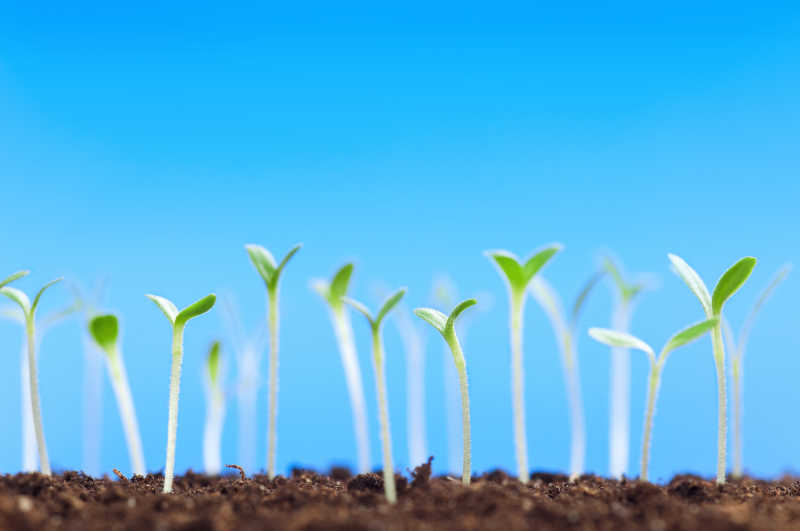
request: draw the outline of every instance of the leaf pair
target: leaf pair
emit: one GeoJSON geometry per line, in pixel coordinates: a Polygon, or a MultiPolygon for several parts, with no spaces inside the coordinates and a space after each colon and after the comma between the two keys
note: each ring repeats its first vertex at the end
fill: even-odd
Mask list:
{"type": "Polygon", "coordinates": [[[347,263],[336,272],[329,284],[324,280],[319,279],[312,281],[311,287],[322,297],[327,301],[332,308],[337,309],[341,307],[347,292],[354,267],[353,263],[347,263]]]}
{"type": "Polygon", "coordinates": [[[100,348],[110,356],[114,355],[116,351],[119,334],[119,325],[117,317],[112,314],[95,315],[89,322],[89,330],[93,338],[100,348]]]}
{"type": "Polygon", "coordinates": [[[26,275],[28,272],[19,272],[3,281],[3,287],[0,287],[0,294],[4,295],[19,305],[25,315],[26,320],[32,318],[38,306],[42,294],[51,286],[63,280],[63,277],[58,278],[51,281],[44,285],[37,293],[32,304],[26,294],[20,290],[12,287],[4,286],[9,282],[26,275]]]}
{"type": "Polygon", "coordinates": [[[707,287],[698,274],[681,258],[673,254],[668,254],[673,270],[687,285],[700,301],[708,317],[719,316],[725,303],[747,280],[756,264],[757,260],[753,257],[745,257],[739,260],[724,273],[714,288],[713,295],[709,294],[707,287]]]}
{"type": "Polygon", "coordinates": [[[613,259],[606,257],[603,260],[603,269],[610,275],[616,286],[622,300],[626,302],[630,301],[638,294],[645,289],[645,284],[640,282],[638,283],[628,283],[623,274],[620,268],[613,259]]]}
{"type": "Polygon", "coordinates": [[[466,309],[478,303],[475,299],[468,299],[457,305],[448,316],[435,309],[429,308],[418,308],[414,310],[415,315],[421,318],[436,328],[447,341],[455,334],[454,325],[455,319],[466,309]]]}
{"type": "Polygon", "coordinates": [[[557,253],[564,248],[561,244],[556,243],[547,246],[536,252],[523,265],[520,261],[514,254],[504,250],[485,251],[486,256],[493,260],[495,264],[505,277],[512,292],[517,293],[523,293],[530,281],[543,266],[557,253]]]}
{"type": "Polygon", "coordinates": [[[368,308],[358,301],[347,297],[342,297],[342,301],[348,304],[366,317],[373,331],[379,330],[383,320],[388,313],[396,306],[406,293],[406,288],[401,288],[387,298],[382,305],[374,319],[368,308]]]}
{"type": "Polygon", "coordinates": [[[158,306],[174,327],[183,326],[191,319],[207,312],[214,306],[216,299],[215,294],[211,294],[201,299],[180,311],[177,308],[171,301],[163,297],[147,294],[146,296],[158,306]]]}
{"type": "Polygon", "coordinates": [[[265,248],[259,245],[253,244],[247,244],[245,246],[251,261],[265,283],[268,289],[273,290],[277,288],[278,282],[283,269],[288,262],[299,250],[303,244],[298,244],[293,247],[282,260],[279,264],[276,261],[271,253],[265,248]]]}

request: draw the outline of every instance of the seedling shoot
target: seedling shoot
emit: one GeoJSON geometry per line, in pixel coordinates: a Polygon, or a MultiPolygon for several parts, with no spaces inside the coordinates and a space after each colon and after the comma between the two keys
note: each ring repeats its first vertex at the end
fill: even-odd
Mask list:
{"type": "Polygon", "coordinates": [[[190,320],[209,311],[215,304],[216,296],[211,294],[199,300],[180,311],[171,301],[163,297],[149,294],[147,296],[159,307],[169,321],[172,327],[172,362],[170,380],[168,430],[163,492],[167,494],[171,493],[174,477],[175,455],[181,370],[183,354],[183,337],[186,324],[190,320]]]}
{"type": "Polygon", "coordinates": [[[221,442],[224,422],[226,403],[222,382],[224,377],[224,367],[221,354],[221,345],[219,341],[214,341],[211,346],[206,361],[205,373],[207,408],[203,442],[203,456],[205,473],[209,475],[219,475],[222,467],[221,450],[221,442]]]}
{"type": "Polygon", "coordinates": [[[417,316],[426,321],[438,330],[451,350],[458,374],[462,405],[463,451],[462,484],[469,487],[471,476],[471,437],[470,416],[468,382],[465,358],[455,330],[455,320],[465,309],[476,304],[475,298],[464,301],[455,307],[449,317],[437,310],[429,308],[417,308],[414,312],[417,316]]]}

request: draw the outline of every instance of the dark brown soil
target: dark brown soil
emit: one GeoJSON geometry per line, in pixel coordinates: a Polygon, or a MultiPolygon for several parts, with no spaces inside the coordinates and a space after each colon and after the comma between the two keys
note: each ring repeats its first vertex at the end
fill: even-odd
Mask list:
{"type": "Polygon", "coordinates": [[[502,472],[492,472],[477,478],[468,489],[452,478],[430,478],[430,467],[422,466],[413,472],[411,481],[398,480],[399,502],[392,508],[383,498],[381,476],[370,474],[351,477],[345,469],[334,469],[329,476],[296,470],[290,478],[255,476],[242,480],[238,472],[222,477],[209,477],[190,473],[175,480],[175,494],[161,495],[162,477],[156,474],[129,479],[96,479],[71,471],[49,478],[34,473],[0,477],[0,530],[57,529],[74,530],[127,529],[153,531],[170,530],[249,530],[282,529],[325,530],[395,529],[606,530],[637,529],[652,531],[683,530],[800,529],[800,481],[789,479],[771,482],[748,479],[732,481],[720,489],[711,481],[692,476],[676,476],[666,487],[635,481],[612,481],[588,475],[571,484],[563,475],[534,474],[530,484],[523,486],[502,472]]]}

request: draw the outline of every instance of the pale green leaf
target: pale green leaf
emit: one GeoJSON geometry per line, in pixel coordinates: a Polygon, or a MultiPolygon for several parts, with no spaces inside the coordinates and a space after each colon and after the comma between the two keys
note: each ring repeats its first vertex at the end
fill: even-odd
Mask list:
{"type": "Polygon", "coordinates": [[[92,318],[89,322],[89,330],[92,337],[100,348],[110,355],[115,351],[119,333],[119,326],[117,317],[112,314],[106,314],[104,315],[98,315],[92,318]]]}
{"type": "Polygon", "coordinates": [[[299,251],[303,244],[299,243],[294,246],[284,257],[278,266],[276,270],[276,275],[279,276],[286,265],[291,258],[299,251]]]}
{"type": "Polygon", "coordinates": [[[216,301],[216,294],[210,294],[185,308],[179,312],[175,319],[176,325],[184,324],[193,318],[203,314],[212,309],[216,301]]]}
{"type": "Polygon", "coordinates": [[[396,306],[406,293],[406,288],[401,288],[393,294],[388,297],[382,305],[375,319],[375,324],[379,326],[386,315],[396,306]]]}
{"type": "Polygon", "coordinates": [[[332,303],[336,302],[336,303],[340,302],[340,299],[346,295],[349,285],[350,280],[354,267],[353,263],[347,263],[337,271],[331,281],[328,289],[329,299],[332,303]]]}
{"type": "Polygon", "coordinates": [[[445,329],[445,334],[450,334],[454,332],[454,325],[455,321],[462,312],[468,308],[478,303],[475,299],[468,299],[458,304],[451,312],[449,317],[448,317],[445,329]]]}
{"type": "Polygon", "coordinates": [[[712,316],[713,314],[711,297],[705,284],[700,277],[683,259],[676,255],[669,253],[668,257],[672,265],[673,270],[685,283],[700,301],[707,316],[712,316]]]}
{"type": "Polygon", "coordinates": [[[8,277],[0,281],[0,288],[1,288],[12,282],[29,274],[29,270],[23,270],[14,273],[8,277]]]}
{"type": "Polygon", "coordinates": [[[163,297],[150,294],[144,295],[154,302],[161,310],[168,319],[170,323],[174,325],[178,314],[179,313],[177,308],[172,302],[167,299],[163,297]]]}
{"type": "Polygon", "coordinates": [[[741,259],[732,266],[722,275],[715,288],[712,297],[712,307],[713,315],[719,315],[725,303],[744,283],[747,280],[756,264],[757,260],[752,257],[746,257],[741,259]]]}
{"type": "Polygon", "coordinates": [[[534,253],[532,257],[528,259],[523,267],[524,273],[524,280],[526,286],[537,272],[556,254],[563,249],[563,245],[556,243],[549,245],[534,253]]]}
{"type": "Polygon", "coordinates": [[[578,319],[583,306],[586,300],[593,289],[605,275],[605,271],[598,271],[592,275],[584,285],[576,299],[573,305],[570,318],[570,328],[574,330],[577,324],[578,319]]]}
{"type": "Polygon", "coordinates": [[[699,338],[714,328],[720,322],[717,316],[712,318],[692,325],[682,330],[671,337],[662,350],[664,355],[699,338]]]}
{"type": "Polygon", "coordinates": [[[210,348],[207,359],[207,368],[209,380],[212,386],[215,387],[218,385],[218,381],[220,370],[221,358],[220,354],[221,348],[221,343],[218,341],[214,341],[210,348]]]}
{"type": "Polygon", "coordinates": [[[524,286],[524,273],[523,268],[515,255],[507,251],[501,250],[485,251],[486,256],[493,260],[495,264],[503,275],[512,290],[518,290],[520,286],[524,286]]]}
{"type": "Polygon", "coordinates": [[[647,353],[651,360],[655,361],[655,354],[651,347],[646,343],[638,338],[629,334],[617,331],[601,328],[589,328],[589,335],[597,341],[612,347],[631,349],[636,349],[647,353]]]}
{"type": "Polygon", "coordinates": [[[276,262],[272,254],[265,247],[255,244],[246,244],[245,248],[253,265],[267,286],[271,285],[275,276],[275,272],[277,268],[276,262]]]}
{"type": "Polygon", "coordinates": [[[57,283],[61,282],[63,280],[63,276],[53,280],[44,285],[37,293],[32,303],[30,311],[31,314],[35,313],[42,295],[47,289],[57,283]]]}
{"type": "Polygon", "coordinates": [[[444,334],[448,319],[446,315],[436,309],[428,308],[416,308],[413,313],[436,328],[440,333],[444,334]]]}
{"type": "Polygon", "coordinates": [[[752,327],[760,310],[776,288],[788,275],[792,268],[790,264],[786,264],[774,276],[771,281],[767,286],[760,294],[745,320],[740,333],[739,344],[741,351],[743,354],[752,327]]]}
{"type": "Polygon", "coordinates": [[[30,301],[27,295],[23,292],[15,288],[7,286],[0,288],[0,294],[4,295],[19,305],[26,316],[30,314],[30,301]]]}
{"type": "Polygon", "coordinates": [[[349,305],[364,315],[372,326],[375,323],[370,312],[366,306],[360,302],[354,299],[347,297],[343,297],[342,300],[345,303],[349,305]]]}

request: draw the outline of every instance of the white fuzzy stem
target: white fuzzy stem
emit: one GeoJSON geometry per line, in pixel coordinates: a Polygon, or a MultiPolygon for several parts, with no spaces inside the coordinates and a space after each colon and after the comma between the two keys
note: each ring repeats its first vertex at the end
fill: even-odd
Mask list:
{"type": "Polygon", "coordinates": [[[466,369],[466,363],[462,349],[457,338],[453,332],[452,337],[447,337],[447,342],[451,349],[458,375],[459,385],[461,398],[462,420],[462,456],[463,460],[462,467],[462,484],[469,487],[471,479],[471,427],[469,398],[468,379],[466,369]]]}
{"type": "Polygon", "coordinates": [[[456,473],[461,472],[462,463],[459,458],[461,450],[461,432],[462,424],[461,415],[460,394],[458,381],[459,377],[455,366],[452,362],[452,353],[446,342],[443,351],[443,371],[445,400],[447,447],[447,473],[456,473]]]}
{"type": "MultiPolygon", "coordinates": [[[[630,401],[630,354],[628,349],[618,348],[611,348],[611,368],[610,391],[611,395],[609,429],[609,474],[615,478],[620,478],[627,473],[629,459],[630,401]]],[[[627,332],[630,319],[629,304],[621,300],[615,308],[612,319],[612,328],[617,331],[627,332]]]]}
{"type": "Polygon", "coordinates": [[[210,388],[208,394],[208,408],[204,430],[203,445],[203,456],[205,473],[209,475],[216,475],[220,474],[222,466],[221,451],[221,445],[222,431],[224,423],[225,407],[224,398],[220,389],[216,388],[210,388]]]}
{"type": "Polygon", "coordinates": [[[109,354],[107,361],[107,367],[113,390],[115,394],[128,448],[131,466],[134,474],[142,476],[146,475],[146,470],[140,434],[132,396],[124,364],[120,352],[116,349],[109,354]]]}
{"type": "Polygon", "coordinates": [[[511,369],[512,391],[512,403],[514,422],[514,431],[516,455],[519,481],[526,484],[529,480],[529,475],[527,449],[527,440],[525,422],[524,382],[522,325],[524,305],[524,291],[515,294],[512,290],[511,295],[510,317],[511,327],[511,369]]]}
{"type": "Polygon", "coordinates": [[[252,346],[248,345],[240,357],[238,371],[238,401],[237,405],[238,419],[238,461],[245,470],[252,470],[256,469],[257,411],[258,382],[256,378],[258,371],[258,356],[252,346]]]}
{"type": "Polygon", "coordinates": [[[574,340],[570,332],[565,332],[562,348],[563,354],[562,358],[566,384],[571,426],[570,480],[574,481],[580,477],[584,470],[586,446],[585,421],[581,393],[579,365],[574,340]]]}
{"type": "Polygon", "coordinates": [[[31,407],[39,459],[41,470],[44,475],[51,475],[51,472],[43,428],[38,383],[38,379],[36,357],[36,338],[34,320],[34,315],[26,316],[26,328],[28,348],[28,363],[31,407]]]}
{"type": "Polygon", "coordinates": [[[383,466],[384,488],[387,501],[391,504],[396,503],[397,499],[392,454],[392,445],[385,377],[383,347],[381,342],[379,329],[373,329],[373,356],[377,393],[383,455],[383,466]]]}
{"type": "Polygon", "coordinates": [[[279,305],[278,300],[279,292],[277,287],[269,290],[269,299],[268,322],[270,339],[269,368],[268,417],[268,427],[267,474],[269,478],[274,478],[276,469],[277,425],[278,372],[279,358],[279,340],[278,336],[279,330],[279,305]]]}
{"type": "Polygon", "coordinates": [[[726,480],[726,451],[727,433],[726,388],[725,365],[725,354],[721,330],[721,326],[717,323],[712,332],[712,342],[718,387],[718,447],[717,476],[716,480],[717,484],[724,484],[726,480]]]}
{"type": "Polygon", "coordinates": [[[27,335],[23,332],[23,339],[20,354],[20,382],[21,398],[20,396],[22,427],[22,472],[36,472],[38,469],[38,463],[36,439],[31,403],[30,378],[28,356],[27,335]]]}
{"type": "Polygon", "coordinates": [[[654,413],[660,383],[661,363],[651,367],[651,372],[648,385],[648,392],[643,433],[640,480],[648,481],[648,470],[652,432],[654,413]]]}
{"type": "Polygon", "coordinates": [[[83,338],[84,354],[83,407],[83,448],[82,465],[85,472],[91,476],[99,476],[101,472],[102,428],[102,418],[103,382],[102,376],[103,366],[102,354],[93,344],[89,334],[85,333],[83,338]]]}
{"type": "Polygon", "coordinates": [[[734,453],[733,476],[739,478],[743,476],[743,456],[742,401],[742,375],[741,358],[737,356],[732,358],[733,406],[734,436],[734,453]]]}
{"type": "Polygon", "coordinates": [[[172,492],[172,488],[174,477],[176,440],[177,430],[181,367],[182,363],[183,349],[183,335],[184,327],[182,325],[174,327],[173,333],[172,354],[172,362],[170,380],[169,411],[168,422],[168,430],[166,454],[165,474],[163,492],[168,494],[172,492]]]}

